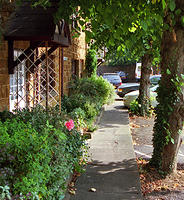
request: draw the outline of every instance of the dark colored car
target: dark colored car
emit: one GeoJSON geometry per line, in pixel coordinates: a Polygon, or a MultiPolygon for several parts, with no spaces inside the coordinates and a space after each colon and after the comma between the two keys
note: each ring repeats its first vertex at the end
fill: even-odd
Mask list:
{"type": "MultiPolygon", "coordinates": [[[[139,87],[140,83],[128,83],[124,84],[118,87],[117,92],[117,93],[120,97],[124,97],[124,95],[128,93],[139,89],[139,87]]],[[[161,77],[161,75],[154,75],[150,77],[150,84],[152,88],[154,85],[157,85],[161,77]]]]}
{"type": "Polygon", "coordinates": [[[123,82],[127,82],[127,74],[125,72],[121,71],[117,72],[117,73],[120,77],[122,81],[123,82]]]}
{"type": "Polygon", "coordinates": [[[118,88],[122,83],[121,79],[119,75],[115,73],[105,73],[103,76],[103,78],[107,80],[112,84],[114,84],[112,85],[116,88],[118,88]]]}
{"type": "Polygon", "coordinates": [[[117,92],[117,94],[121,97],[125,96],[124,95],[128,93],[139,89],[139,85],[141,84],[138,83],[126,83],[118,87],[117,92]]]}

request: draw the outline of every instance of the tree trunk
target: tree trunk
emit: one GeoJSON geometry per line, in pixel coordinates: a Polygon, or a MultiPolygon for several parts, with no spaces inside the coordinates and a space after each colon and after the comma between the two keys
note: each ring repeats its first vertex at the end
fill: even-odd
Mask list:
{"type": "Polygon", "coordinates": [[[147,116],[149,115],[150,99],[150,81],[151,67],[151,60],[149,55],[147,54],[145,54],[142,59],[141,77],[140,81],[139,94],[138,98],[138,102],[141,106],[139,111],[141,116],[147,116]]]}
{"type": "MultiPolygon", "coordinates": [[[[175,16],[176,24],[170,28],[173,30],[164,31],[162,39],[161,52],[161,70],[162,76],[159,89],[158,90],[158,100],[159,104],[156,110],[156,118],[154,127],[153,142],[154,149],[153,154],[151,161],[151,164],[153,164],[158,168],[167,173],[171,173],[176,170],[177,160],[177,156],[179,148],[181,143],[181,139],[180,134],[183,127],[184,117],[184,91],[183,84],[184,80],[182,76],[184,73],[184,28],[181,24],[181,18],[183,14],[175,16]]],[[[184,6],[184,0],[176,0],[176,9],[183,8],[184,6]]],[[[164,19],[164,23],[170,24],[169,12],[164,19]]]]}

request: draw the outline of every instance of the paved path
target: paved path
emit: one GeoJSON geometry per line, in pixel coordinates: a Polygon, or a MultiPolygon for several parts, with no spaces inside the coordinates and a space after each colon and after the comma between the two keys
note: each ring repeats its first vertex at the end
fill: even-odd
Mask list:
{"type": "Polygon", "coordinates": [[[132,199],[137,200],[142,199],[140,188],[140,184],[137,166],[135,158],[135,154],[133,148],[132,140],[129,128],[128,114],[127,110],[123,110],[122,101],[116,101],[113,105],[107,106],[103,114],[99,124],[99,129],[92,134],[92,139],[89,140],[90,152],[92,164],[88,165],[85,173],[79,177],[76,183],[76,189],[77,187],[76,195],[71,196],[66,199],[73,200],[130,200],[132,199]],[[89,189],[91,188],[95,188],[97,192],[90,192],[89,189]]]}

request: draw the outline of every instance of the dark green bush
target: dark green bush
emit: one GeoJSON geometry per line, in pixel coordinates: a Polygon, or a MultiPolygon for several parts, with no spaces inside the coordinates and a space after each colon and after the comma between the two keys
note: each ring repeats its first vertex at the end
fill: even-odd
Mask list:
{"type": "Polygon", "coordinates": [[[20,199],[21,196],[26,199],[25,195],[29,195],[29,199],[33,199],[33,194],[41,199],[56,200],[64,198],[64,193],[66,189],[66,181],[69,177],[75,167],[79,167],[79,162],[82,156],[82,147],[84,146],[84,142],[76,128],[75,128],[70,131],[69,132],[63,123],[67,120],[62,118],[61,114],[55,110],[51,110],[47,112],[45,110],[38,107],[31,111],[25,110],[13,115],[12,119],[6,120],[3,118],[6,122],[0,122],[0,186],[9,186],[11,195],[15,199],[20,199]]]}
{"type": "Polygon", "coordinates": [[[85,66],[86,64],[86,70],[85,68],[86,74],[89,78],[90,77],[94,75],[96,75],[97,68],[97,64],[96,51],[93,49],[88,49],[86,57],[86,62],[85,66]]]}
{"type": "MultiPolygon", "coordinates": [[[[67,112],[73,119],[73,115],[76,116],[76,110],[76,109],[80,109],[81,113],[83,110],[83,115],[80,116],[80,122],[82,123],[84,122],[87,126],[89,128],[92,130],[93,122],[95,118],[99,113],[100,112],[103,105],[109,103],[113,102],[115,95],[114,89],[112,85],[106,80],[101,77],[98,77],[94,76],[89,78],[84,78],[77,80],[74,81],[76,82],[71,83],[70,92],[70,96],[68,97],[65,96],[62,101],[62,106],[63,111],[67,112]]],[[[78,113],[79,111],[80,110],[77,110],[78,113]]]]}
{"type": "Polygon", "coordinates": [[[100,101],[103,104],[107,104],[113,102],[115,95],[114,89],[112,85],[106,80],[102,77],[92,76],[94,77],[80,79],[78,80],[73,84],[71,84],[71,94],[81,94],[89,98],[92,98],[94,102],[96,99],[96,102],[100,101]]]}
{"type": "Polygon", "coordinates": [[[137,99],[133,100],[130,104],[130,110],[131,114],[138,115],[139,115],[140,111],[140,106],[142,105],[139,104],[137,99]]]}

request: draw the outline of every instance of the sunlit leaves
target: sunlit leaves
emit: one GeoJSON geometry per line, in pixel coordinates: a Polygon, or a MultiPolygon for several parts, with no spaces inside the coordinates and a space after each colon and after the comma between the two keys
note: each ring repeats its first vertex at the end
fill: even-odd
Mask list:
{"type": "Polygon", "coordinates": [[[164,0],[162,0],[162,5],[164,11],[166,8],[166,1],[164,0]]]}

